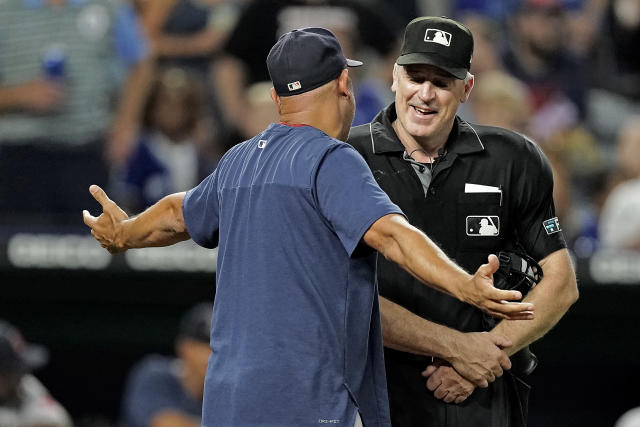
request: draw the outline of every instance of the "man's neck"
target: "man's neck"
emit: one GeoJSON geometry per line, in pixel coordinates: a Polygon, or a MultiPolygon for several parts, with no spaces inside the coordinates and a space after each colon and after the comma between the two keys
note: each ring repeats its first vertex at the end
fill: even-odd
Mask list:
{"type": "Polygon", "coordinates": [[[408,133],[397,119],[392,124],[396,134],[403,145],[406,151],[413,160],[423,163],[433,163],[445,145],[447,141],[450,131],[443,135],[435,135],[428,137],[418,138],[413,136],[408,133]]]}
{"type": "Polygon", "coordinates": [[[292,125],[306,125],[311,126],[322,131],[333,138],[339,138],[341,133],[341,129],[338,122],[332,119],[326,114],[320,114],[318,108],[311,111],[310,110],[293,113],[285,113],[280,115],[280,121],[285,124],[292,125]]]}

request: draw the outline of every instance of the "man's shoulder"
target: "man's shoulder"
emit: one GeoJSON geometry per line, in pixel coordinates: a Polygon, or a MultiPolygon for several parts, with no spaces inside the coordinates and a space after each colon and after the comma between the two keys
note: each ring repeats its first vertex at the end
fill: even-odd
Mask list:
{"type": "Polygon", "coordinates": [[[346,142],[355,148],[360,154],[365,155],[373,153],[372,137],[371,128],[372,123],[368,123],[360,125],[351,128],[348,138],[346,142]]]}
{"type": "Polygon", "coordinates": [[[505,153],[513,155],[527,155],[527,153],[539,155],[541,153],[541,149],[535,141],[526,135],[515,131],[500,127],[473,124],[472,127],[485,147],[491,150],[499,150],[505,153]]]}
{"type": "Polygon", "coordinates": [[[155,354],[152,355],[149,355],[140,360],[133,368],[133,378],[139,381],[143,380],[147,381],[152,378],[156,380],[163,378],[174,378],[176,375],[176,367],[177,359],[155,354]]]}

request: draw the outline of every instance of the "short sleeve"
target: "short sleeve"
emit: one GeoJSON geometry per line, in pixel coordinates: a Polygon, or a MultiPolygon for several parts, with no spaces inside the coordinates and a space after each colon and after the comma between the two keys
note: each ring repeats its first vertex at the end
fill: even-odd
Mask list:
{"type": "Polygon", "coordinates": [[[320,212],[328,222],[333,230],[337,235],[346,251],[351,256],[365,233],[376,220],[388,214],[396,213],[404,215],[398,206],[393,203],[375,181],[363,158],[352,147],[345,144],[340,144],[325,155],[317,170],[315,185],[315,192],[320,212]]]}
{"type": "Polygon", "coordinates": [[[196,187],[187,192],[183,201],[182,209],[186,227],[192,239],[201,246],[208,248],[213,248],[217,246],[218,240],[219,218],[219,203],[217,187],[217,179],[218,169],[206,178],[196,187]]]}
{"type": "Polygon", "coordinates": [[[556,216],[553,195],[553,189],[554,183],[552,170],[548,160],[537,145],[533,141],[527,140],[527,151],[522,168],[517,168],[518,177],[513,178],[514,182],[522,182],[517,191],[519,202],[516,208],[516,212],[513,218],[517,232],[518,240],[528,254],[537,260],[539,260],[560,249],[567,248],[560,222],[556,216]]]}

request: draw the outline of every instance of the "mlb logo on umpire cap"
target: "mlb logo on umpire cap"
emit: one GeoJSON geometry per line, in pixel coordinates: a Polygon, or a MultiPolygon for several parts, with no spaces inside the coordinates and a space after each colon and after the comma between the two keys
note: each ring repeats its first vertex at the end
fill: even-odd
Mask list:
{"type": "Polygon", "coordinates": [[[440,44],[444,46],[450,46],[452,37],[451,33],[446,32],[438,29],[430,29],[432,28],[426,30],[424,41],[427,42],[431,42],[440,44]]]}

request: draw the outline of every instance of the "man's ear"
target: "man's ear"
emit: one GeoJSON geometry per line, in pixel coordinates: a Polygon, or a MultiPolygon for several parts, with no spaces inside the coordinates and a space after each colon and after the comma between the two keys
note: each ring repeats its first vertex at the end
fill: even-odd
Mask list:
{"type": "Polygon", "coordinates": [[[337,79],[338,81],[337,87],[339,96],[344,96],[348,97],[353,95],[350,89],[350,86],[348,72],[349,72],[348,68],[344,68],[341,73],[337,79]]]}
{"type": "Polygon", "coordinates": [[[393,77],[393,81],[391,87],[392,92],[394,92],[395,93],[397,89],[398,71],[398,66],[395,62],[394,64],[392,74],[393,77]]]}
{"type": "Polygon", "coordinates": [[[270,96],[277,109],[279,115],[280,113],[281,115],[281,106],[280,99],[276,92],[274,87],[273,86],[270,90],[270,96]]]}
{"type": "Polygon", "coordinates": [[[461,104],[467,101],[473,88],[474,84],[474,77],[475,76],[471,75],[470,76],[464,87],[464,93],[460,100],[461,104]]]}

